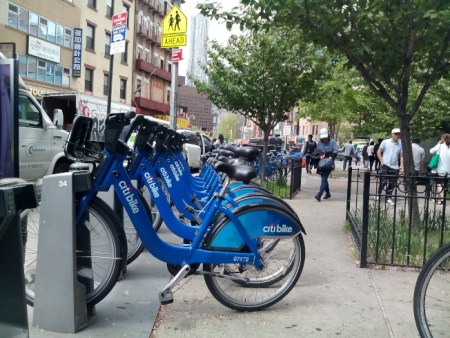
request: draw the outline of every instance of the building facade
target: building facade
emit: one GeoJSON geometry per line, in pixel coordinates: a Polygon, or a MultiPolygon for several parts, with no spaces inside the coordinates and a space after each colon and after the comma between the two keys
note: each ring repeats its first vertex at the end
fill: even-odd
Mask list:
{"type": "Polygon", "coordinates": [[[172,70],[171,53],[170,49],[161,48],[162,21],[164,17],[171,8],[171,4],[162,0],[136,0],[136,21],[134,55],[135,70],[133,80],[134,100],[133,104],[145,115],[170,115],[171,75],[172,70]]]}
{"type": "Polygon", "coordinates": [[[181,86],[178,90],[178,103],[180,107],[183,107],[184,115],[183,117],[188,119],[192,125],[198,126],[201,130],[206,132],[213,131],[213,126],[212,103],[204,94],[199,94],[196,87],[188,86],[181,86]]]}
{"type": "Polygon", "coordinates": [[[112,101],[132,105],[132,74],[134,35],[134,22],[135,2],[131,0],[107,0],[103,1],[91,0],[78,0],[36,1],[14,0],[12,1],[2,1],[0,5],[0,20],[1,42],[15,42],[19,62],[20,74],[34,96],[39,100],[42,94],[71,92],[87,94],[100,99],[106,99],[108,94],[110,61],[110,42],[113,14],[128,12],[128,19],[126,33],[126,51],[116,56],[114,60],[112,88],[112,101]]]}
{"type": "MultiPolygon", "coordinates": [[[[206,62],[207,58],[207,46],[209,23],[209,19],[204,16],[199,14],[191,17],[190,20],[188,34],[188,41],[190,41],[187,73],[195,78],[205,82],[208,80],[206,75],[202,67],[206,62]]],[[[187,77],[186,82],[187,86],[193,86],[193,81],[187,77]]]]}

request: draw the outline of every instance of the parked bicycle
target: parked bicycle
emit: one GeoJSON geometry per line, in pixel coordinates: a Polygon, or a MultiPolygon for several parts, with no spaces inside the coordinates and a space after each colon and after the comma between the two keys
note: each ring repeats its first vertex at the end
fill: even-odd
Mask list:
{"type": "MultiPolygon", "coordinates": [[[[261,196],[262,203],[247,202],[232,208],[226,207],[223,203],[237,203],[229,199],[231,179],[248,182],[256,176],[255,170],[245,167],[219,162],[214,165],[217,170],[224,172],[229,176],[216,185],[217,179],[205,180],[205,176],[182,181],[202,195],[196,200],[183,200],[197,225],[171,224],[174,232],[178,231],[183,239],[189,238],[189,243],[174,245],[161,240],[152,225],[151,214],[131,181],[130,172],[123,165],[129,152],[126,142],[120,138],[124,127],[130,123],[131,116],[120,114],[109,114],[106,123],[106,139],[104,152],[100,158],[89,150],[89,135],[92,128],[92,119],[80,116],[75,119],[67,150],[71,156],[82,162],[100,161],[92,175],[92,191],[82,194],[77,200],[76,215],[77,233],[86,227],[86,222],[90,222],[90,214],[85,212],[93,209],[92,205],[103,208],[97,201],[96,192],[107,190],[113,185],[123,206],[146,248],[157,258],[167,262],[176,277],[159,293],[162,304],[172,302],[172,287],[188,274],[204,275],[205,281],[212,295],[221,303],[233,309],[242,311],[263,309],[279,301],[288,294],[295,285],[302,271],[304,263],[304,242],[301,234],[303,228],[297,216],[284,206],[261,196]],[[207,191],[195,189],[209,184],[217,189],[207,191]],[[201,263],[204,270],[199,271],[201,263]]],[[[163,195],[157,184],[156,175],[152,176],[150,162],[149,167],[142,173],[140,186],[147,186],[153,198],[163,195]]],[[[169,188],[169,182],[163,177],[169,168],[175,181],[182,170],[173,161],[173,167],[162,165],[157,167],[165,185],[169,188]]],[[[161,133],[156,133],[155,148],[161,151],[170,148],[170,140],[161,133]]],[[[111,277],[102,282],[106,285],[97,299],[104,297],[117,280],[111,277]]],[[[97,213],[100,221],[116,223],[111,219],[103,219],[106,209],[97,213]]],[[[149,141],[142,145],[150,152],[153,148],[149,141]]],[[[164,220],[165,213],[170,214],[173,210],[159,210],[164,220]]],[[[167,151],[160,162],[165,164],[169,156],[167,151]]],[[[116,239],[110,238],[119,247],[123,244],[116,239]]],[[[113,226],[111,232],[121,232],[113,226]]]]}
{"type": "Polygon", "coordinates": [[[449,301],[450,281],[450,243],[444,246],[431,256],[422,269],[417,280],[414,292],[414,314],[417,328],[422,338],[437,337],[448,337],[450,332],[450,305],[449,301]]]}

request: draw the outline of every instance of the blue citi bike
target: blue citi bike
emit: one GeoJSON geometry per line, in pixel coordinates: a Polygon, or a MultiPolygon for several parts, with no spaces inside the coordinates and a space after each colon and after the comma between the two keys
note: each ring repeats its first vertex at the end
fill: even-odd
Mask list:
{"type": "MultiPolygon", "coordinates": [[[[81,116],[76,118],[68,145],[70,155],[84,162],[99,160],[99,164],[92,173],[92,190],[79,196],[77,207],[77,235],[86,225],[86,221],[92,224],[92,215],[106,225],[111,219],[104,219],[109,210],[98,201],[97,192],[108,190],[112,185],[146,248],[157,258],[177,267],[175,277],[160,293],[161,303],[168,303],[172,301],[171,288],[188,274],[197,274],[204,275],[205,281],[210,291],[216,299],[226,306],[239,311],[261,310],[281,300],[295,285],[302,271],[304,263],[304,245],[301,233],[303,229],[298,219],[285,209],[269,202],[249,203],[233,208],[225,207],[223,202],[231,183],[230,178],[247,182],[254,178],[256,172],[250,168],[218,162],[215,167],[228,175],[210,200],[205,205],[201,221],[198,225],[186,225],[169,228],[190,242],[175,245],[164,242],[160,239],[152,225],[151,214],[132,183],[129,172],[123,165],[129,151],[125,142],[118,138],[131,119],[123,114],[110,114],[106,122],[106,139],[104,151],[100,159],[92,154],[88,141],[93,120],[81,116]],[[273,265],[284,268],[271,269],[273,265]],[[197,271],[200,264],[204,270],[197,271]]],[[[155,189],[156,176],[152,177],[148,170],[141,175],[147,182],[154,197],[163,196],[162,192],[155,189]]],[[[119,233],[111,237],[111,241],[116,243],[115,247],[121,247],[120,230],[113,226],[109,231],[119,233]]],[[[107,278],[109,286],[104,288],[106,295],[114,284],[117,278],[107,278]]],[[[148,142],[140,147],[152,148],[148,142]]],[[[139,167],[143,168],[145,164],[141,162],[139,167]]],[[[96,302],[103,297],[98,296],[96,302]]],[[[110,260],[117,263],[117,259],[110,260]]]]}

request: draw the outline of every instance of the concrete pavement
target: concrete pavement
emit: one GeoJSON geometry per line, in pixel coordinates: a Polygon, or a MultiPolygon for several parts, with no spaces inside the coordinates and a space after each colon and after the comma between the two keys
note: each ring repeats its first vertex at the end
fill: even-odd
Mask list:
{"type": "MultiPolygon", "coordinates": [[[[219,303],[210,295],[201,276],[188,277],[174,289],[174,303],[160,308],[159,316],[155,319],[159,306],[157,298],[159,289],[166,283],[169,277],[164,264],[153,259],[146,253],[130,266],[127,278],[119,282],[110,295],[97,306],[97,320],[91,325],[72,337],[180,337],[293,337],[418,337],[412,310],[413,289],[419,273],[389,270],[374,270],[360,269],[357,265],[357,256],[350,237],[343,229],[345,219],[346,175],[338,161],[338,167],[330,180],[332,198],[319,203],[314,198],[320,184],[320,177],[316,175],[303,175],[302,190],[290,204],[298,213],[308,233],[305,237],[306,255],[305,267],[297,285],[285,299],[265,311],[253,313],[242,313],[230,310],[219,303]]],[[[30,319],[30,337],[63,337],[67,335],[48,332],[32,327],[30,319]]]]}
{"type": "Polygon", "coordinates": [[[152,333],[152,337],[162,338],[169,337],[247,337],[329,337],[333,336],[348,337],[417,337],[412,305],[413,291],[418,273],[401,271],[360,269],[357,265],[357,256],[350,237],[342,228],[345,220],[346,176],[339,164],[330,181],[332,198],[318,203],[313,196],[317,193],[321,178],[317,175],[303,175],[302,190],[295,199],[289,202],[298,213],[307,231],[305,238],[306,248],[306,258],[304,270],[297,285],[289,295],[279,303],[264,311],[255,313],[241,313],[229,310],[217,302],[209,293],[202,279],[198,277],[188,278],[176,288],[174,303],[161,309],[157,324],[152,333]]]}

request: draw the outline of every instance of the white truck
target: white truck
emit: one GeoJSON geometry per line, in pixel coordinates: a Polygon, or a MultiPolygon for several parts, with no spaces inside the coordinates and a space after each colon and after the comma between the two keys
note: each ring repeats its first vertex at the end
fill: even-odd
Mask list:
{"type": "Polygon", "coordinates": [[[186,159],[190,167],[196,169],[200,168],[201,163],[200,160],[200,156],[212,150],[214,147],[211,141],[205,134],[191,130],[185,129],[177,129],[177,132],[181,134],[186,138],[186,142],[185,146],[187,146],[185,153],[186,159]]]}
{"type": "MultiPolygon", "coordinates": [[[[43,95],[43,107],[48,111],[53,111],[56,109],[61,109],[64,115],[64,119],[66,123],[65,129],[70,130],[74,117],[79,114],[80,115],[89,116],[94,119],[94,124],[91,136],[91,141],[102,143],[104,140],[105,120],[107,113],[107,100],[93,96],[80,93],[49,93],[43,95]]],[[[135,111],[135,108],[128,105],[111,102],[111,112],[124,112],[135,111]]]]}
{"type": "Polygon", "coordinates": [[[19,116],[19,176],[24,179],[31,180],[35,180],[49,174],[59,173],[68,171],[71,163],[65,156],[64,151],[64,146],[69,134],[67,131],[62,130],[64,120],[62,112],[59,109],[53,112],[53,122],[39,103],[30,93],[22,80],[19,80],[19,100],[18,104],[19,116]]]}

